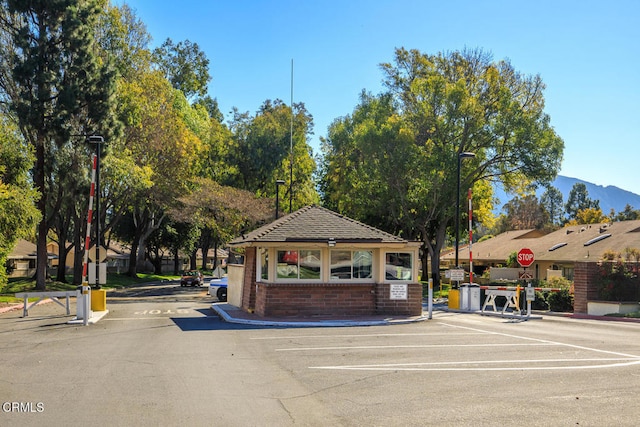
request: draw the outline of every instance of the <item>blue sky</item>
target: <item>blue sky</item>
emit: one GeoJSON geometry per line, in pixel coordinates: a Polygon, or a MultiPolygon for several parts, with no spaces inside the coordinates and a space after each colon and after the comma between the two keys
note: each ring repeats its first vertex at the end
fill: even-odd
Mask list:
{"type": "Polygon", "coordinates": [[[373,93],[382,92],[380,63],[392,61],[395,47],[403,47],[431,54],[468,48],[480,48],[493,54],[494,60],[509,59],[516,70],[524,74],[540,74],[547,87],[545,92],[546,110],[554,127],[566,144],[560,174],[605,186],[612,185],[640,194],[640,148],[639,102],[640,98],[640,0],[521,0],[366,0],[270,0],[185,0],[179,1],[127,0],[153,37],[153,48],[169,37],[175,42],[189,40],[198,44],[210,60],[210,95],[217,99],[226,118],[233,107],[254,113],[266,99],[281,99],[288,104],[291,96],[291,61],[294,61],[294,102],[303,102],[314,118],[315,128],[311,143],[315,152],[319,152],[319,137],[327,135],[327,128],[333,120],[352,112],[363,89],[373,93]]]}

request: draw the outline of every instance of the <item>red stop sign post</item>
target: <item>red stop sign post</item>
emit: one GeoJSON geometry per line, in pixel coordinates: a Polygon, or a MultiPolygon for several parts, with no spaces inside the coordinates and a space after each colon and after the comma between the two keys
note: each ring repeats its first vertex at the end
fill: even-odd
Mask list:
{"type": "Polygon", "coordinates": [[[521,266],[525,268],[526,268],[532,265],[534,261],[534,255],[532,251],[528,248],[523,248],[518,252],[517,256],[517,260],[520,265],[521,266]]]}

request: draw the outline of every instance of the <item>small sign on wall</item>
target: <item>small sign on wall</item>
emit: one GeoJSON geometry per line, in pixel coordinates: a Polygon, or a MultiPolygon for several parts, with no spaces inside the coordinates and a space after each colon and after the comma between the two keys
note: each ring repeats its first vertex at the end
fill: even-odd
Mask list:
{"type": "Polygon", "coordinates": [[[393,300],[407,300],[408,298],[408,285],[406,284],[391,284],[390,287],[390,299],[393,300]]]}

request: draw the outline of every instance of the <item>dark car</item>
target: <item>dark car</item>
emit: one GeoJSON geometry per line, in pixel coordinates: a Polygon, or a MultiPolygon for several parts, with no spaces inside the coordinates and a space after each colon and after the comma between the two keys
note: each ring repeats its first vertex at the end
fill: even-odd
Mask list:
{"type": "Polygon", "coordinates": [[[180,286],[184,287],[187,286],[203,286],[203,277],[202,273],[196,270],[190,270],[184,272],[181,278],[180,282],[180,286]]]}

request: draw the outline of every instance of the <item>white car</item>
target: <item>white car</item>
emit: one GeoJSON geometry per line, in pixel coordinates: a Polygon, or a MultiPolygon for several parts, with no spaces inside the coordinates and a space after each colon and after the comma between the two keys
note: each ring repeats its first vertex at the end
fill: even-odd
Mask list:
{"type": "Polygon", "coordinates": [[[227,279],[228,278],[224,277],[220,279],[211,279],[209,286],[208,294],[212,296],[216,296],[219,301],[223,302],[227,302],[227,279]]]}

